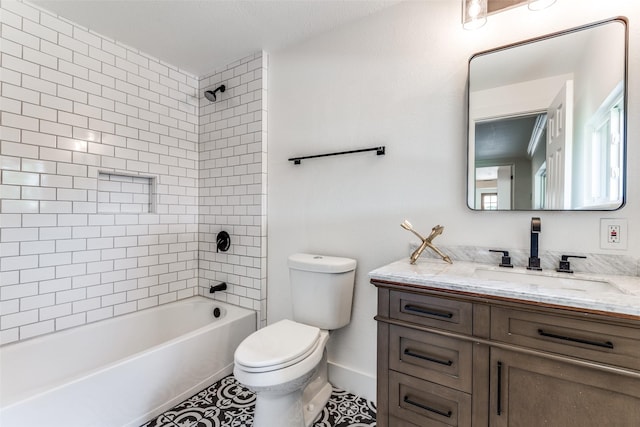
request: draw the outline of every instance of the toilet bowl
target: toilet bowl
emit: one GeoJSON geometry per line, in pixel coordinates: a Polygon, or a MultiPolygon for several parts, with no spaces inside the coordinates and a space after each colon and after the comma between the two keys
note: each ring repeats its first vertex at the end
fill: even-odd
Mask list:
{"type": "Polygon", "coordinates": [[[343,327],[350,323],[356,263],[354,259],[308,254],[292,254],[288,259],[291,287],[293,320],[281,320],[255,332],[245,339],[236,349],[234,375],[239,382],[256,393],[256,404],[253,427],[309,427],[321,412],[330,397],[332,388],[327,375],[327,357],[325,348],[330,331],[343,327]]]}
{"type": "Polygon", "coordinates": [[[331,393],[331,388],[327,376],[325,345],[329,337],[329,332],[324,330],[285,319],[257,331],[242,342],[235,354],[234,375],[239,382],[256,393],[256,407],[254,419],[254,427],[309,427],[325,406],[331,393]]]}

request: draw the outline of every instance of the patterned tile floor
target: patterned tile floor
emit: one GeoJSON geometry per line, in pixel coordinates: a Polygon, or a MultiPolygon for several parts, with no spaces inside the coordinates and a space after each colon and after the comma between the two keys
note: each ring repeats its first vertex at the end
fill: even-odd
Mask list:
{"type": "MultiPolygon", "coordinates": [[[[227,376],[154,419],[146,423],[141,427],[252,427],[255,402],[254,394],[238,383],[233,376],[227,376]]],[[[374,404],[345,391],[333,388],[332,394],[328,403],[313,427],[376,427],[376,409],[374,404]]]]}

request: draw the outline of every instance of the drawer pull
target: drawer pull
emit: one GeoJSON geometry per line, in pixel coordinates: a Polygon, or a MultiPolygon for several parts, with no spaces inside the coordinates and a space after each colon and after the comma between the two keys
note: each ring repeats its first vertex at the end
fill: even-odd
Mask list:
{"type": "Polygon", "coordinates": [[[410,400],[409,397],[405,396],[404,398],[404,402],[406,403],[420,408],[437,414],[448,418],[451,418],[452,414],[452,411],[445,412],[414,401],[410,400]]]}
{"type": "Polygon", "coordinates": [[[614,347],[613,343],[609,341],[605,342],[600,342],[570,337],[565,336],[546,332],[542,329],[538,329],[538,334],[541,336],[559,339],[573,342],[595,346],[604,348],[613,349],[614,347]]]}
{"type": "Polygon", "coordinates": [[[428,308],[412,305],[405,305],[404,309],[407,311],[410,311],[422,314],[439,317],[451,319],[453,317],[453,313],[447,312],[443,312],[435,310],[428,308]]]}
{"type": "Polygon", "coordinates": [[[502,362],[498,361],[497,364],[497,414],[499,417],[502,413],[502,362]]]}
{"type": "Polygon", "coordinates": [[[409,349],[405,349],[404,352],[405,355],[413,357],[443,365],[447,366],[451,366],[453,363],[453,361],[449,360],[446,361],[434,358],[418,353],[413,352],[409,349]]]}

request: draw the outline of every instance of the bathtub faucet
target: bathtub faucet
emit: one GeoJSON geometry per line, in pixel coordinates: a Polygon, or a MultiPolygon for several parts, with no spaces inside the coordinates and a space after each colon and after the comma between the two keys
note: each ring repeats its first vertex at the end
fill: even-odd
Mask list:
{"type": "Polygon", "coordinates": [[[222,282],[217,285],[211,285],[210,288],[209,292],[212,293],[216,292],[217,291],[223,291],[227,289],[227,285],[226,282],[222,282]]]}

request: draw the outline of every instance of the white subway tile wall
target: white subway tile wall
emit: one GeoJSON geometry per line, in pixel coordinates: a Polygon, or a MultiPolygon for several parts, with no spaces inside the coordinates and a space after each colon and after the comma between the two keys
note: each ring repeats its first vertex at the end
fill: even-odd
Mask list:
{"type": "Polygon", "coordinates": [[[201,78],[24,2],[2,0],[0,7],[0,121],[0,345],[153,306],[207,291],[210,282],[225,280],[230,290],[215,297],[260,311],[260,325],[266,322],[266,54],[258,53],[201,78]],[[99,179],[101,175],[155,178],[155,196],[151,211],[142,190],[122,187],[109,195],[109,204],[103,204],[99,179]],[[224,229],[233,236],[230,252],[215,253],[215,234],[224,229]],[[203,91],[224,83],[227,89],[214,104],[203,98],[203,91]]]}
{"type": "Polygon", "coordinates": [[[268,58],[266,52],[260,52],[229,65],[207,76],[200,78],[199,84],[201,96],[206,90],[214,90],[224,83],[226,92],[216,92],[216,102],[211,102],[205,98],[200,98],[199,127],[199,223],[200,228],[199,263],[201,292],[207,293],[209,285],[224,281],[228,284],[228,290],[214,296],[230,303],[258,310],[258,328],[266,324],[266,254],[267,135],[266,131],[267,109],[267,92],[266,85],[268,58]],[[231,235],[231,246],[228,252],[216,252],[216,234],[225,230],[231,235]]]}

